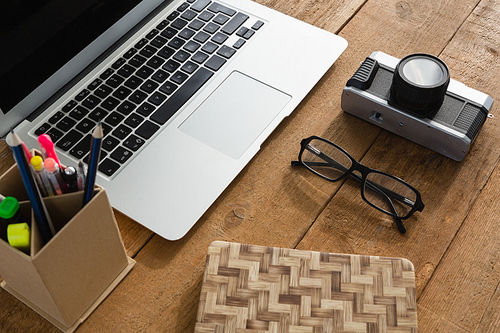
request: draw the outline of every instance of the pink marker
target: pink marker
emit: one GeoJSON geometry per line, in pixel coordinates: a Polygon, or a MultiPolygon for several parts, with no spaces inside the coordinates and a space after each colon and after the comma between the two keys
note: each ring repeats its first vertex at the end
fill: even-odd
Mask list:
{"type": "Polygon", "coordinates": [[[32,157],[32,155],[28,148],[24,142],[22,142],[22,145],[23,149],[28,161],[30,161],[32,157]]]}
{"type": "Polygon", "coordinates": [[[54,148],[54,145],[49,135],[47,134],[43,134],[38,137],[38,139],[39,145],[43,155],[44,159],[49,158],[53,158],[61,169],[61,165],[54,148]]]}

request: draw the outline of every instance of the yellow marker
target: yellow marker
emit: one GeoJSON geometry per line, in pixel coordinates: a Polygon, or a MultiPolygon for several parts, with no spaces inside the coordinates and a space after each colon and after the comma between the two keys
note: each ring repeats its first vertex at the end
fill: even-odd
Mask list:
{"type": "Polygon", "coordinates": [[[14,247],[20,250],[29,255],[30,249],[30,229],[28,223],[17,223],[15,224],[9,224],[7,228],[7,236],[9,244],[14,247]]]}

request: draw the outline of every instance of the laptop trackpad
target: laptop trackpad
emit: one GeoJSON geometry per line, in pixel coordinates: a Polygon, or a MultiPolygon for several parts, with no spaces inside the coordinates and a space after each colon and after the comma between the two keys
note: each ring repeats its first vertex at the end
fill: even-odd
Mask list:
{"type": "Polygon", "coordinates": [[[238,72],[233,72],[179,127],[181,131],[215,149],[235,159],[239,158],[251,145],[290,100],[291,96],[238,72]]]}

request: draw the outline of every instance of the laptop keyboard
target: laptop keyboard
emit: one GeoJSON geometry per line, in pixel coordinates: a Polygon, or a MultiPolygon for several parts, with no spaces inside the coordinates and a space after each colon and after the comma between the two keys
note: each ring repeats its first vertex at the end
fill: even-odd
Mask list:
{"type": "Polygon", "coordinates": [[[49,134],[57,147],[77,159],[86,162],[90,147],[91,133],[99,120],[102,124],[105,136],[103,140],[99,170],[108,177],[116,174],[168,121],[215,73],[221,69],[262,26],[264,22],[210,0],[187,0],[153,29],[146,33],[140,40],[109,67],[103,71],[85,88],[35,130],[35,135],[49,134]]]}

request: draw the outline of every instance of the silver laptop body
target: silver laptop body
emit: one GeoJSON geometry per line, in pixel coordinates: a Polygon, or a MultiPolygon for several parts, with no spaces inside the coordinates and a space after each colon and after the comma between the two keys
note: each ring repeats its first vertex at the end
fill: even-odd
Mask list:
{"type": "MultiPolygon", "coordinates": [[[[249,17],[242,25],[253,31],[251,37],[245,39],[234,55],[219,53],[226,63],[220,69],[212,72],[204,85],[170,118],[136,151],[132,151],[120,165],[120,169],[110,175],[100,171],[96,182],[106,189],[112,206],[166,239],[175,240],[183,237],[257,152],[264,141],[285,117],[289,115],[348,46],[343,38],[304,23],[248,0],[225,0],[216,3],[249,17]]],[[[90,71],[35,118],[26,120],[30,113],[64,85],[133,26],[152,11],[162,1],[149,1],[145,0],[114,26],[8,113],[0,113],[0,128],[4,137],[12,127],[30,148],[38,147],[35,131],[72,100],[113,64],[182,5],[185,1],[173,1],[162,9],[135,33],[90,71]]],[[[58,148],[59,158],[63,164],[76,166],[79,159],[58,148]]],[[[234,45],[241,42],[242,36],[232,35],[221,44],[234,49],[234,45]]],[[[113,150],[105,153],[107,158],[113,160],[113,150]]],[[[205,68],[204,64],[199,64],[199,68],[205,68]]]]}

